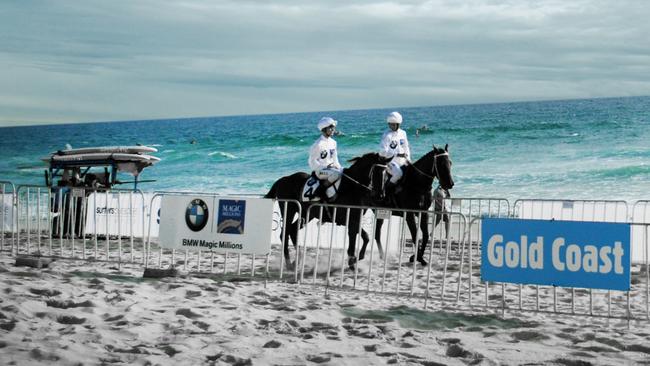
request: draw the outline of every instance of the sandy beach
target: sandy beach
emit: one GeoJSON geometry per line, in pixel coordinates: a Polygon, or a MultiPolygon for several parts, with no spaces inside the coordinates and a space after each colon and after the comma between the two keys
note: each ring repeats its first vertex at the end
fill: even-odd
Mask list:
{"type": "Polygon", "coordinates": [[[117,266],[111,263],[56,260],[44,269],[15,266],[15,258],[4,254],[0,260],[0,363],[10,365],[55,364],[67,365],[126,364],[153,365],[295,365],[318,364],[340,365],[383,364],[414,365],[537,364],[579,365],[650,364],[650,333],[645,320],[629,323],[625,321],[541,313],[506,313],[504,318],[491,311],[457,312],[451,304],[443,307],[430,303],[425,311],[422,298],[401,298],[373,293],[340,291],[312,285],[229,276],[181,273],[179,277],[159,279],[143,278],[143,267],[138,265],[117,266]]]}

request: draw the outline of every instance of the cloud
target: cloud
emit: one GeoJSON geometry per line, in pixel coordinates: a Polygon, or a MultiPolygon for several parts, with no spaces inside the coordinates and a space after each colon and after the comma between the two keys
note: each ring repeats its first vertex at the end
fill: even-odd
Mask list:
{"type": "Polygon", "coordinates": [[[388,107],[650,94],[650,50],[647,45],[650,9],[644,1],[495,1],[491,0],[453,1],[314,1],[222,1],[200,0],[170,1],[92,1],[24,2],[1,2],[0,11],[6,18],[0,25],[0,106],[0,125],[182,117],[388,107]]]}

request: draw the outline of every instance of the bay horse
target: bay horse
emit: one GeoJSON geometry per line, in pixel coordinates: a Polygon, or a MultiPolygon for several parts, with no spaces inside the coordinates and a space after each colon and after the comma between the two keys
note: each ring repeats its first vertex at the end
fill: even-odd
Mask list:
{"type": "MultiPolygon", "coordinates": [[[[301,206],[300,224],[293,223],[294,217],[298,212],[297,205],[282,201],[278,202],[281,214],[284,213],[286,205],[286,215],[280,236],[285,232],[283,246],[284,255],[286,267],[290,270],[294,270],[295,262],[290,262],[289,247],[289,240],[293,241],[294,249],[298,244],[298,230],[307,224],[306,219],[309,208],[312,204],[321,203],[316,201],[301,201],[303,187],[311,175],[303,172],[298,172],[291,175],[282,177],[273,184],[270,190],[264,197],[270,198],[299,201],[301,206]]],[[[368,153],[362,156],[349,160],[352,164],[349,168],[345,168],[341,177],[341,181],[335,200],[327,203],[339,205],[367,206],[371,204],[370,171],[374,165],[384,163],[386,159],[375,153],[368,153]]],[[[348,254],[349,258],[349,265],[356,263],[355,251],[356,245],[356,237],[359,232],[359,224],[362,219],[363,212],[360,208],[350,209],[349,222],[347,227],[349,240],[348,254]]],[[[323,222],[334,222],[338,225],[345,225],[346,217],[346,210],[337,210],[336,217],[332,218],[328,209],[323,217],[323,222]]],[[[362,229],[361,236],[365,247],[370,239],[368,233],[362,229]]],[[[317,217],[310,216],[310,220],[317,217]]]]}
{"type": "MultiPolygon", "coordinates": [[[[438,148],[434,145],[430,151],[414,163],[407,165],[404,169],[404,173],[398,184],[392,197],[387,200],[374,202],[377,206],[395,209],[417,210],[428,211],[433,201],[432,190],[433,181],[437,178],[441,189],[447,194],[454,184],[451,172],[452,163],[449,154],[449,148],[448,144],[443,148],[438,148]]],[[[423,255],[429,239],[428,213],[424,212],[420,216],[419,227],[422,233],[422,242],[417,251],[417,261],[424,266],[428,265],[423,255]]],[[[415,219],[416,213],[412,212],[406,212],[406,220],[413,242],[417,244],[417,234],[418,226],[415,219]]],[[[381,252],[381,229],[384,219],[376,219],[375,238],[379,249],[381,252]]],[[[364,259],[367,242],[364,242],[359,254],[359,260],[364,259]]],[[[437,199],[435,209],[437,211],[442,211],[442,199],[437,199]]],[[[442,218],[449,219],[443,215],[436,215],[434,228],[442,218]]],[[[393,210],[391,215],[398,216],[403,216],[403,211],[393,210]]],[[[411,256],[410,262],[414,261],[415,256],[411,256]]]]}

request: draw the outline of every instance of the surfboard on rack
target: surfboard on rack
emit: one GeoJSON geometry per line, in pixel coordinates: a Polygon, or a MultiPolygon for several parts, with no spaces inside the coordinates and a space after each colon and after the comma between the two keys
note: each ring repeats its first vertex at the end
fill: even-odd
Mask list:
{"type": "Polygon", "coordinates": [[[41,158],[42,161],[47,162],[73,162],[96,161],[134,162],[153,164],[160,161],[160,158],[147,154],[125,153],[92,152],[85,152],[87,153],[82,153],[59,155],[55,153],[49,156],[41,158]]]}
{"type": "Polygon", "coordinates": [[[141,146],[114,146],[92,147],[77,148],[73,149],[61,150],[55,151],[50,154],[55,155],[74,155],[81,154],[104,153],[111,153],[134,154],[143,154],[154,153],[158,151],[156,148],[147,146],[141,146]]]}

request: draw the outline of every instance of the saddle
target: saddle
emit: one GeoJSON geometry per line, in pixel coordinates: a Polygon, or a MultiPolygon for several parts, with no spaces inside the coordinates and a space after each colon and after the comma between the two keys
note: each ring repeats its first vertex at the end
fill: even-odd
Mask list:
{"type": "MultiPolygon", "coordinates": [[[[339,179],[333,184],[325,188],[322,187],[322,183],[315,174],[313,171],[311,175],[307,180],[304,185],[302,190],[301,199],[302,202],[320,202],[325,195],[325,189],[333,188],[337,193],[342,179],[339,179]]],[[[334,199],[336,196],[336,192],[333,197],[334,199]]]]}

